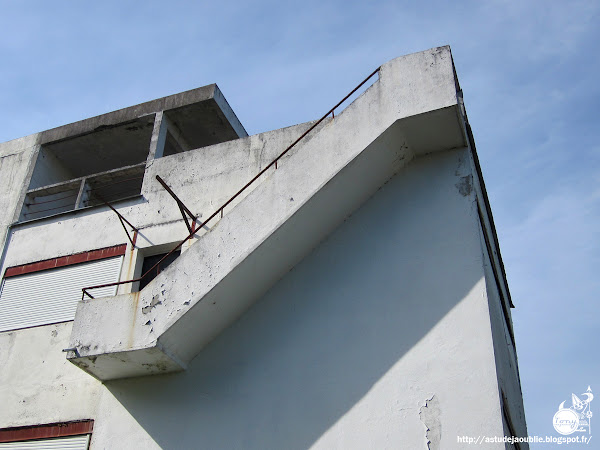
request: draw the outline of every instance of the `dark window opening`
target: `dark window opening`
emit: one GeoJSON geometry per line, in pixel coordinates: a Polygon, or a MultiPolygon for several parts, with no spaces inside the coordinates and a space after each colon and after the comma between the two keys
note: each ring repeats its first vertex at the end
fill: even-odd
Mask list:
{"type": "MultiPolygon", "coordinates": [[[[140,281],[139,291],[141,290],[161,272],[165,269],[179,256],[181,252],[179,250],[172,253],[140,281]]],[[[149,270],[168,253],[163,253],[145,257],[142,266],[142,275],[145,274],[149,270]]]]}

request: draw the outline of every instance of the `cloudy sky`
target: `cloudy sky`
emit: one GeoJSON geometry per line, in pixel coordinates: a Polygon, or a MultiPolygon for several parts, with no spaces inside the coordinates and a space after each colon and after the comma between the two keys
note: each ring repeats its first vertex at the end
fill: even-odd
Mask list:
{"type": "Polygon", "coordinates": [[[598,356],[600,293],[600,183],[599,82],[600,2],[595,0],[543,1],[360,1],[307,0],[297,3],[277,1],[161,2],[64,2],[0,0],[0,87],[0,142],[210,83],[217,82],[250,135],[318,118],[376,67],[394,57],[450,43],[486,181],[514,303],[513,314],[527,418],[530,435],[556,435],[550,420],[561,402],[585,391],[589,384],[600,393],[598,356]]]}

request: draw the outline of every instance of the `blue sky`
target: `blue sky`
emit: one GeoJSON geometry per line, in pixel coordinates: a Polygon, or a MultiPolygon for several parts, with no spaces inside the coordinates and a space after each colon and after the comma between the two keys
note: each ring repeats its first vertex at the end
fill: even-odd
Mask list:
{"type": "Polygon", "coordinates": [[[1,142],[216,81],[250,135],[318,118],[377,66],[395,57],[441,45],[451,45],[492,206],[515,308],[513,315],[529,431],[531,435],[556,435],[550,421],[559,404],[591,386],[600,390],[598,354],[600,304],[597,298],[600,286],[600,143],[598,127],[600,96],[598,43],[600,39],[600,1],[490,1],[436,2],[308,0],[297,4],[275,1],[235,2],[62,2],[1,0],[0,83],[0,138],[1,142]]]}

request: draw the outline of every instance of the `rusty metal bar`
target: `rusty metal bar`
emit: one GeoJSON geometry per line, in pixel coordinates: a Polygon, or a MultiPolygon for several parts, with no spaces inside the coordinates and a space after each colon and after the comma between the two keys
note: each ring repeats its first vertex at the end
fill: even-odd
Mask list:
{"type": "Polygon", "coordinates": [[[171,251],[166,254],[153,266],[140,277],[136,279],[128,280],[101,285],[83,288],[82,299],[84,294],[93,298],[86,290],[104,287],[113,286],[140,281],[149,273],[153,270],[174,252],[178,250],[181,246],[195,235],[197,231],[203,228],[206,224],[220,213],[223,218],[223,209],[232,202],[245,190],[270,168],[274,165],[300,141],[314,129],[352,95],[366,83],[370,79],[379,72],[380,68],[379,66],[348,94],[310,127],[298,138],[248,182],[222,205],[212,214],[198,226],[193,228],[189,235],[178,244],[171,251]]]}
{"type": "Polygon", "coordinates": [[[129,280],[125,280],[121,281],[108,283],[100,285],[91,286],[83,288],[82,289],[82,301],[84,297],[84,294],[93,299],[95,298],[90,294],[89,294],[88,290],[91,290],[105,287],[116,286],[135,282],[140,281],[142,280],[143,276],[141,277],[129,280]]]}
{"type": "Polygon", "coordinates": [[[188,217],[184,214],[187,213],[193,221],[197,221],[197,216],[194,215],[185,205],[159,175],[156,175],[156,178],[163,187],[174,199],[177,203],[181,213],[184,219],[189,232],[192,233],[192,227],[189,222],[188,217]]]}
{"type": "MultiPolygon", "coordinates": [[[[117,213],[118,217],[123,228],[126,233],[129,240],[133,247],[135,245],[134,241],[131,237],[126,227],[124,222],[130,223],[115,210],[114,209],[111,205],[111,209],[112,209],[117,213]]],[[[135,233],[137,233],[137,229],[136,229],[130,224],[134,230],[135,233]]]]}
{"type": "Polygon", "coordinates": [[[114,212],[118,215],[120,219],[129,225],[134,231],[138,231],[136,227],[135,227],[114,208],[111,204],[107,202],[102,198],[96,194],[95,195],[104,203],[114,212]]]}
{"type": "MultiPolygon", "coordinates": [[[[182,207],[182,205],[178,204],[178,205],[180,212],[181,213],[187,228],[190,233],[192,232],[192,227],[189,222],[189,220],[185,213],[185,211],[182,207]]],[[[194,221],[193,219],[193,221],[192,224],[194,221]]]]}
{"type": "Polygon", "coordinates": [[[135,238],[137,237],[138,229],[135,227],[114,208],[114,207],[98,194],[93,194],[114,212],[116,213],[124,230],[125,231],[130,242],[135,247],[135,238]],[[130,236],[129,232],[126,227],[125,223],[130,226],[135,233],[133,240],[130,236]]]}

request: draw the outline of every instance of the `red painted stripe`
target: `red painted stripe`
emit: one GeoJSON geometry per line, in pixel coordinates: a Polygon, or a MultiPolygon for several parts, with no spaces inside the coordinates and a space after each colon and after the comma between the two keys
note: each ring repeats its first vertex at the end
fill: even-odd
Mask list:
{"type": "Polygon", "coordinates": [[[20,427],[6,428],[0,430],[0,443],[15,442],[37,439],[51,438],[80,435],[92,433],[94,420],[79,421],[20,427]]]}
{"type": "Polygon", "coordinates": [[[123,244],[115,246],[79,253],[67,256],[59,257],[50,259],[7,268],[4,275],[5,278],[34,272],[86,262],[98,260],[116,256],[121,256],[125,254],[126,248],[126,244],[123,244]]]}

